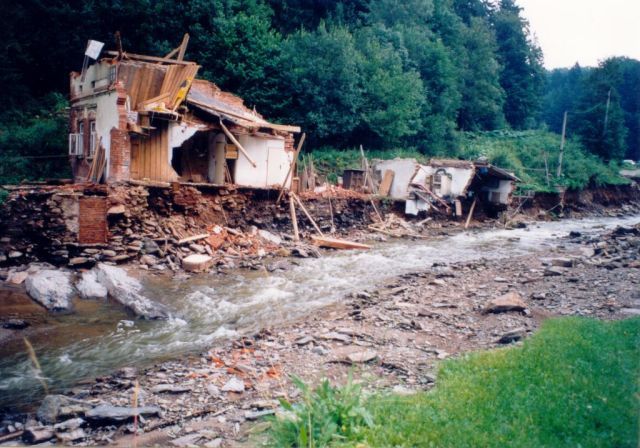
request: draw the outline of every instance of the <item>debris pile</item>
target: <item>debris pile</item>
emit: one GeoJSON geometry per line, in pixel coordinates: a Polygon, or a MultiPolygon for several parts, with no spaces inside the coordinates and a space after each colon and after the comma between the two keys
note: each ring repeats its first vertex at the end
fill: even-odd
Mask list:
{"type": "Polygon", "coordinates": [[[432,218],[427,218],[421,221],[414,223],[410,223],[394,214],[387,214],[384,220],[368,226],[369,229],[385,235],[397,238],[425,238],[425,236],[420,233],[424,225],[429,222],[432,218]]]}
{"type": "Polygon", "coordinates": [[[625,227],[619,226],[612,231],[596,237],[585,237],[577,232],[571,232],[570,237],[581,242],[586,245],[590,246],[587,251],[590,257],[589,261],[594,264],[609,269],[614,269],[626,267],[636,268],[640,268],[640,224],[630,227],[625,227]]]}

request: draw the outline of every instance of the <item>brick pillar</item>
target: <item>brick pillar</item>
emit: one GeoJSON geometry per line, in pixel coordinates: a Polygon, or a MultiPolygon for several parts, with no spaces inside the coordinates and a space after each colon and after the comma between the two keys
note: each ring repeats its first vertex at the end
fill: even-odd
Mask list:
{"type": "Polygon", "coordinates": [[[107,212],[107,197],[103,196],[83,196],[79,200],[78,242],[81,244],[87,244],[106,243],[108,235],[107,222],[106,216],[107,212]]]}
{"type": "Polygon", "coordinates": [[[126,181],[130,179],[131,144],[129,133],[127,129],[127,119],[126,102],[127,94],[121,82],[117,82],[115,86],[117,94],[117,104],[119,120],[118,123],[118,128],[112,128],[110,134],[110,147],[109,176],[106,183],[122,181],[126,181]]]}

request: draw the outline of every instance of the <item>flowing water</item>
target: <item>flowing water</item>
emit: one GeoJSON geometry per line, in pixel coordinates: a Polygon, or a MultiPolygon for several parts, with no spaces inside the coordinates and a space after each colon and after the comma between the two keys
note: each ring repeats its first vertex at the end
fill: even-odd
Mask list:
{"type": "MultiPolygon", "coordinates": [[[[152,362],[202,350],[223,338],[298,318],[337,301],[346,294],[375,286],[396,275],[427,268],[436,262],[457,262],[485,258],[507,257],[548,251],[572,230],[595,233],[618,225],[631,225],[640,222],[640,216],[623,218],[598,218],[537,224],[527,229],[474,231],[419,241],[395,240],[376,244],[374,249],[367,251],[337,251],[319,259],[304,259],[287,271],[270,273],[251,271],[239,271],[229,275],[202,275],[183,280],[152,277],[145,281],[145,295],[169,306],[177,316],[167,321],[134,321],[112,303],[78,301],[78,310],[75,314],[63,316],[42,315],[42,328],[30,337],[48,384],[55,390],[71,386],[81,380],[105,374],[125,365],[145,366],[152,362]]],[[[43,396],[42,387],[23,344],[13,343],[0,348],[0,408],[19,408],[32,404],[43,396]]],[[[0,290],[0,305],[6,298],[0,290]]]]}

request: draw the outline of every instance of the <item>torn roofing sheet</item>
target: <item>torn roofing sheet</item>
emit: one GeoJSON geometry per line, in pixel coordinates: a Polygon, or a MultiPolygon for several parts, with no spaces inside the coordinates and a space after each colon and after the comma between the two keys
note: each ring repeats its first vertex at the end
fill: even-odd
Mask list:
{"type": "Polygon", "coordinates": [[[261,115],[245,106],[241,98],[228,92],[224,92],[214,84],[208,81],[195,79],[192,84],[186,99],[187,103],[210,114],[232,122],[240,126],[247,128],[267,128],[281,131],[292,132],[299,132],[301,127],[275,124],[266,121],[261,115]]]}

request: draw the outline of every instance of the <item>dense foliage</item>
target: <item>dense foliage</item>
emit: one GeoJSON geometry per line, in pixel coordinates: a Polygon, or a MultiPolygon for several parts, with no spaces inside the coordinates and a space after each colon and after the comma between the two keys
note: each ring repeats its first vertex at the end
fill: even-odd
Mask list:
{"type": "Polygon", "coordinates": [[[640,160],[640,61],[621,57],[615,57],[602,61],[598,67],[585,69],[577,65],[569,69],[557,69],[548,73],[543,119],[552,131],[561,132],[564,111],[568,111],[567,134],[577,136],[589,151],[607,160],[627,157],[634,160],[640,160]]]}
{"type": "Polygon", "coordinates": [[[200,75],[239,95],[271,119],[301,125],[307,133],[307,151],[326,146],[342,149],[364,145],[367,150],[408,149],[427,155],[455,155],[459,149],[460,131],[471,132],[535,128],[546,122],[556,133],[564,110],[571,110],[571,131],[592,152],[607,160],[638,152],[638,102],[637,61],[614,60],[589,73],[579,68],[566,72],[551,72],[545,83],[541,52],[531,37],[528,26],[514,0],[359,0],[346,2],[338,0],[187,0],[179,2],[163,0],[50,0],[29,0],[12,5],[0,17],[4,45],[0,46],[0,84],[5,85],[4,108],[0,115],[0,156],[4,170],[0,175],[1,182],[68,174],[62,167],[66,150],[63,110],[70,70],[80,70],[87,39],[98,39],[114,49],[114,31],[120,31],[125,51],[163,56],[178,44],[184,31],[191,35],[186,57],[201,64],[200,75]],[[606,127],[602,112],[608,91],[612,91],[606,127]]]}
{"type": "Polygon", "coordinates": [[[432,391],[406,395],[376,393],[364,401],[349,386],[332,388],[325,383],[313,394],[303,385],[303,400],[291,410],[295,412],[278,420],[268,434],[273,445],[285,447],[330,446],[361,447],[460,447],[552,447],[567,446],[600,447],[608,446],[637,447],[638,387],[637,379],[640,372],[640,358],[636,355],[640,341],[640,318],[609,322],[575,317],[547,320],[536,334],[517,347],[468,354],[459,359],[445,361],[440,367],[436,386],[432,391]]]}

